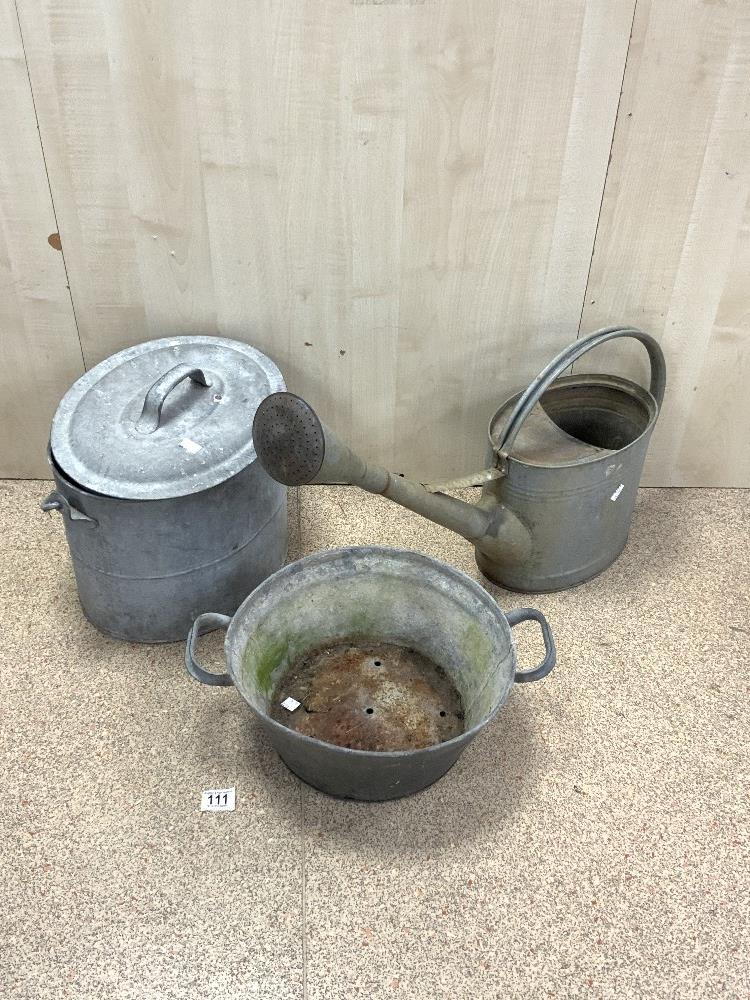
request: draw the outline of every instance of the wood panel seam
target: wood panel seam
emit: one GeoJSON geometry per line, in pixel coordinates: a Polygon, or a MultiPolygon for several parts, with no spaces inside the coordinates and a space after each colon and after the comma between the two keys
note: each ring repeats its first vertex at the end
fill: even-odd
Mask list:
{"type": "Polygon", "coordinates": [[[70,277],[60,234],[59,224],[44,146],[28,60],[22,24],[18,4],[18,0],[14,0],[14,6],[29,87],[41,154],[50,198],[50,203],[57,233],[61,243],[60,250],[69,298],[84,372],[87,370],[76,311],[71,289],[70,277]]]}
{"type": "MultiPolygon", "coordinates": [[[[602,188],[596,226],[592,243],[590,260],[585,283],[576,339],[580,339],[583,319],[589,288],[592,268],[595,254],[608,178],[612,160],[615,139],[619,120],[628,62],[630,56],[634,26],[638,4],[638,0],[634,0],[629,37],[622,72],[620,91],[613,121],[608,158],[602,188]]],[[[571,374],[575,369],[575,364],[571,366],[571,374]]]]}

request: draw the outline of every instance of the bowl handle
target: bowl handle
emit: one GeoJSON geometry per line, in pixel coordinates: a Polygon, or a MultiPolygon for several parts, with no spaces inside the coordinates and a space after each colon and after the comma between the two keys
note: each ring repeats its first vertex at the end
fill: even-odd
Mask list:
{"type": "Polygon", "coordinates": [[[530,608],[521,608],[506,612],[505,616],[511,628],[521,622],[531,620],[538,621],[541,627],[545,646],[545,658],[536,668],[526,671],[515,671],[514,682],[521,683],[540,680],[548,675],[555,665],[556,661],[556,647],[548,621],[540,611],[530,608]]]}
{"type": "Polygon", "coordinates": [[[227,686],[233,683],[231,676],[227,673],[216,674],[206,671],[195,659],[197,641],[200,636],[220,628],[227,628],[231,622],[231,617],[218,613],[209,612],[199,615],[194,621],[187,638],[185,656],[185,663],[187,670],[193,678],[204,684],[217,686],[227,686]]]}

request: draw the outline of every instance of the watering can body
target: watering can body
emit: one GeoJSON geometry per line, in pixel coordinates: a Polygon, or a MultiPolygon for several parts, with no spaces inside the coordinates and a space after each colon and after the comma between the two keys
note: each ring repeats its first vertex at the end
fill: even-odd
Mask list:
{"type": "Polygon", "coordinates": [[[309,404],[291,393],[277,393],[264,400],[256,413],[253,435],[261,462],[272,477],[290,486],[306,483],[350,483],[386,497],[461,534],[474,544],[478,568],[492,581],[508,589],[526,592],[558,591],[582,583],[609,567],[626,544],[644,460],[663,397],[666,379],[664,356],[656,340],[633,327],[610,327],[575,342],[553,359],[525,390],[503,403],[489,422],[488,467],[475,475],[439,485],[417,484],[364,461],[320,422],[309,404]],[[636,339],[646,348],[652,366],[649,390],[627,379],[605,374],[562,375],[572,364],[591,349],[621,336],[636,339]],[[453,487],[483,485],[482,499],[474,506],[447,495],[453,487]]]}
{"type": "Polygon", "coordinates": [[[489,510],[507,508],[523,523],[531,543],[521,560],[501,551],[498,556],[476,546],[478,568],[490,579],[508,589],[527,592],[557,591],[582,583],[603,571],[616,560],[626,544],[645,458],[664,393],[667,370],[658,342],[638,329],[616,327],[602,330],[573,344],[554,359],[525,391],[506,401],[489,420],[489,463],[502,474],[485,485],[480,506],[489,510]],[[605,374],[561,375],[572,363],[593,348],[622,336],[639,340],[648,351],[651,364],[651,382],[648,390],[627,379],[605,374]]]}
{"type": "MultiPolygon", "coordinates": [[[[539,460],[539,443],[516,448],[505,460],[505,475],[484,485],[480,506],[491,510],[502,506],[511,510],[528,531],[530,546],[521,559],[511,558],[506,550],[495,556],[476,546],[476,561],[482,573],[494,582],[510,590],[539,593],[566,589],[592,578],[614,562],[626,544],[644,462],[658,409],[652,396],[631,381],[603,375],[583,375],[558,378],[554,392],[587,403],[595,393],[617,417],[617,404],[632,399],[641,407],[645,429],[627,445],[617,449],[569,443],[566,460],[557,455],[557,464],[539,460]]],[[[490,426],[490,439],[497,441],[498,427],[519,396],[514,397],[496,413],[490,426]]],[[[554,425],[544,432],[548,443],[563,434],[554,425]]],[[[489,465],[497,460],[498,452],[491,442],[488,452],[489,465]]]]}

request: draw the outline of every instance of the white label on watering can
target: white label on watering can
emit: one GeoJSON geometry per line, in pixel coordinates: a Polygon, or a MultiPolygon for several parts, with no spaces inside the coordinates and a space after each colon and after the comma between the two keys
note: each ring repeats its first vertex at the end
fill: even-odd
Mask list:
{"type": "Polygon", "coordinates": [[[612,495],[611,498],[612,501],[616,501],[620,495],[624,488],[624,484],[621,483],[612,495]]]}
{"type": "Polygon", "coordinates": [[[219,789],[210,789],[202,791],[201,804],[201,811],[235,811],[235,787],[219,789]]]}
{"type": "Polygon", "coordinates": [[[194,454],[201,450],[202,446],[191,440],[186,438],[180,442],[180,446],[190,454],[194,454]]]}
{"type": "Polygon", "coordinates": [[[290,696],[281,702],[281,706],[292,712],[299,708],[301,703],[290,696]]]}

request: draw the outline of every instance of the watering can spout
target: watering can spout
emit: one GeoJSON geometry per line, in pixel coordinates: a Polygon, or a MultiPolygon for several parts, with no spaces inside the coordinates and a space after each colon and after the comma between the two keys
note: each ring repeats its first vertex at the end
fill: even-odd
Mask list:
{"type": "Polygon", "coordinates": [[[272,478],[286,485],[331,484],[355,485],[369,492],[381,495],[465,537],[492,560],[522,561],[530,552],[531,542],[528,531],[519,519],[503,504],[472,505],[440,492],[432,492],[424,486],[371,464],[355,453],[332,431],[321,422],[310,405],[300,397],[288,392],[277,392],[264,399],[256,413],[253,428],[253,439],[260,462],[272,478]]]}

